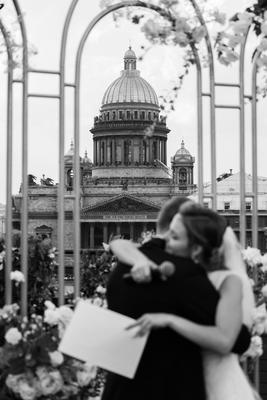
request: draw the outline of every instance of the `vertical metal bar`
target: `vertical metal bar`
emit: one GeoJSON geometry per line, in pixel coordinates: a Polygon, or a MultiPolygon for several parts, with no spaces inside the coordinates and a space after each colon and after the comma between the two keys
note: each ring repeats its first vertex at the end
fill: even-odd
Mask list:
{"type": "MultiPolygon", "coordinates": [[[[252,188],[253,198],[252,221],[252,239],[254,247],[258,247],[258,184],[257,161],[257,74],[258,70],[257,65],[257,60],[260,55],[260,51],[257,51],[254,57],[253,63],[252,74],[252,94],[251,107],[252,113],[251,117],[252,121],[252,188]]],[[[260,388],[260,359],[257,359],[255,363],[254,376],[254,384],[258,393],[260,388]]],[[[254,279],[257,285],[258,279],[258,270],[254,269],[255,273],[254,275],[254,279]]]]}
{"type": "Polygon", "coordinates": [[[252,95],[251,106],[252,134],[252,189],[253,197],[252,220],[252,241],[254,247],[258,247],[258,183],[257,160],[257,70],[258,70],[256,61],[260,54],[261,53],[257,52],[254,59],[253,63],[252,76],[252,95]]]}
{"type": "Polygon", "coordinates": [[[201,64],[198,53],[194,46],[192,46],[196,63],[197,73],[197,125],[198,123],[197,130],[197,135],[198,157],[198,202],[203,205],[204,190],[204,186],[203,181],[204,183],[203,172],[203,109],[202,86],[202,73],[201,64]]]}
{"type": "Polygon", "coordinates": [[[210,129],[211,151],[211,188],[212,208],[216,210],[217,206],[217,185],[216,176],[217,172],[216,151],[216,127],[215,104],[215,81],[214,62],[212,46],[207,27],[204,19],[200,9],[195,0],[190,0],[190,1],[194,8],[197,16],[201,24],[204,28],[206,32],[205,37],[206,44],[209,57],[209,78],[210,100],[210,129]]]}
{"type": "Polygon", "coordinates": [[[0,29],[2,33],[7,51],[8,63],[8,75],[7,98],[7,123],[6,134],[7,146],[6,144],[7,153],[6,168],[7,166],[6,183],[6,211],[5,218],[6,234],[5,238],[6,244],[6,254],[5,277],[5,304],[11,304],[12,300],[12,286],[10,278],[10,274],[12,270],[12,155],[13,141],[12,118],[12,112],[13,92],[12,88],[13,76],[13,59],[10,40],[6,29],[1,20],[0,21],[0,29]]]}
{"type": "Polygon", "coordinates": [[[27,277],[28,273],[28,46],[26,30],[24,22],[23,14],[22,14],[17,0],[13,0],[14,5],[16,10],[20,27],[22,37],[23,53],[23,72],[22,83],[23,87],[22,102],[23,100],[22,109],[22,184],[22,196],[21,219],[21,229],[22,233],[21,242],[21,270],[25,277],[25,281],[21,290],[21,311],[23,315],[27,315],[27,301],[28,281],[27,277]]]}
{"type": "Polygon", "coordinates": [[[64,276],[65,272],[64,245],[64,220],[65,216],[64,207],[64,192],[65,188],[64,175],[64,157],[65,135],[65,93],[64,89],[65,79],[65,68],[66,46],[67,36],[71,20],[75,7],[79,0],[73,0],[70,6],[66,17],[61,40],[60,65],[60,88],[59,111],[59,173],[58,196],[58,270],[59,292],[59,298],[58,300],[60,305],[64,304],[64,276]]]}
{"type": "Polygon", "coordinates": [[[248,31],[247,31],[244,43],[242,43],[240,49],[239,72],[239,102],[240,108],[239,119],[240,141],[239,145],[240,149],[240,207],[240,241],[242,246],[245,247],[246,243],[246,217],[245,198],[246,194],[245,179],[245,121],[244,86],[244,67],[245,47],[248,35],[248,31]]]}

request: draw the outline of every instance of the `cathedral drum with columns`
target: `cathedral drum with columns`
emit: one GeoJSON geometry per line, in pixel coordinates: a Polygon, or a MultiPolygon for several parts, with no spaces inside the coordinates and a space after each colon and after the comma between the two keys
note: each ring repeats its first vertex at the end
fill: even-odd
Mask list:
{"type": "MultiPolygon", "coordinates": [[[[167,166],[167,139],[169,131],[166,124],[166,117],[161,115],[157,95],[149,83],[140,76],[140,72],[136,68],[136,55],[130,46],[124,56],[124,67],[119,78],[110,84],[104,94],[99,115],[94,118],[94,125],[91,130],[93,137],[93,163],[86,154],[84,158],[80,157],[81,179],[81,249],[102,249],[102,242],[108,242],[111,235],[118,235],[137,240],[144,231],[155,229],[158,212],[165,201],[174,196],[188,196],[196,191],[193,178],[194,159],[186,148],[183,141],[171,161],[172,171],[167,166]]],[[[29,207],[29,228],[32,233],[45,232],[57,245],[56,206],[57,187],[41,185],[30,186],[29,207]]],[[[73,200],[71,196],[73,187],[73,143],[65,158],[65,185],[66,189],[65,212],[65,248],[70,254],[73,247],[73,200]]],[[[15,196],[15,206],[19,205],[19,196],[15,196]]],[[[19,217],[19,206],[13,215],[19,217]]]]}

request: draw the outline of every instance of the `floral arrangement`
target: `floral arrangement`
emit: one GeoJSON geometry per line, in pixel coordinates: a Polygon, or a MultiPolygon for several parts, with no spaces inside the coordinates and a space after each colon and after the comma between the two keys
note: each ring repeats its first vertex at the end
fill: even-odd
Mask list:
{"type": "Polygon", "coordinates": [[[248,357],[254,359],[262,355],[263,353],[262,335],[267,332],[267,314],[266,310],[267,294],[267,253],[262,256],[260,250],[256,248],[248,247],[247,249],[243,250],[242,254],[247,267],[248,276],[250,277],[251,282],[255,296],[256,306],[254,312],[254,317],[252,330],[252,334],[251,345],[243,357],[248,357]]]}
{"type": "Polygon", "coordinates": [[[19,308],[16,304],[5,306],[0,310],[0,325],[5,327],[5,333],[2,339],[3,344],[0,348],[0,399],[20,399],[24,400],[47,399],[59,400],[68,399],[90,399],[99,395],[103,384],[104,374],[97,374],[96,368],[58,352],[58,344],[73,314],[72,308],[66,306],[56,307],[51,301],[45,301],[45,311],[43,316],[33,314],[28,318],[19,316],[19,308]]]}

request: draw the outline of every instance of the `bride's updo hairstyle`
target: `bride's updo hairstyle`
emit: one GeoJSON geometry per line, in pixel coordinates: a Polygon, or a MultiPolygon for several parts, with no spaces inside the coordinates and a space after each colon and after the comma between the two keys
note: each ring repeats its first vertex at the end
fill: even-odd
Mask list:
{"type": "Polygon", "coordinates": [[[224,268],[223,266],[221,254],[219,249],[222,244],[224,234],[227,224],[225,218],[221,216],[216,212],[210,209],[205,208],[198,204],[190,202],[182,204],[179,211],[182,218],[182,221],[187,231],[189,243],[189,247],[193,248],[195,244],[200,246],[202,250],[198,256],[194,261],[199,263],[209,271],[224,268]]]}

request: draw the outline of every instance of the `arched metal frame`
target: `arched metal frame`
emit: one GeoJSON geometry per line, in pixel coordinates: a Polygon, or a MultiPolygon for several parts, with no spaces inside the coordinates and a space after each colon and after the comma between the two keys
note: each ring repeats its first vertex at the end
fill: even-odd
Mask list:
{"type": "MultiPolygon", "coordinates": [[[[80,287],[80,165],[79,152],[80,130],[79,122],[80,106],[80,80],[81,60],[85,43],[90,33],[94,27],[102,18],[116,10],[130,6],[142,7],[159,13],[160,8],[141,1],[124,1],[116,4],[99,13],[88,25],[80,40],[76,56],[74,84],[65,82],[66,49],[68,32],[75,9],[79,0],[72,0],[68,10],[64,25],[61,41],[60,62],[58,71],[37,70],[29,69],[28,64],[28,45],[26,29],[18,0],[12,0],[19,24],[21,33],[23,53],[22,66],[22,79],[13,79],[13,72],[12,51],[6,28],[0,20],[0,27],[7,50],[8,62],[7,133],[7,174],[6,215],[6,302],[10,303],[12,299],[11,284],[9,280],[9,275],[12,268],[12,146],[12,115],[13,83],[21,83],[23,88],[22,95],[22,195],[21,224],[22,230],[21,253],[22,272],[27,276],[28,252],[28,97],[45,97],[59,100],[59,174],[58,197],[58,235],[59,269],[58,273],[59,285],[59,304],[64,304],[64,222],[65,218],[64,205],[65,196],[64,191],[64,155],[65,133],[64,119],[65,107],[65,87],[72,87],[74,91],[75,104],[74,113],[74,214],[74,257],[75,295],[79,297],[80,287]],[[28,93],[28,73],[54,74],[59,76],[60,88],[58,95],[52,95],[28,93]]],[[[198,131],[197,135],[198,147],[198,197],[201,204],[206,197],[212,199],[212,208],[217,209],[216,186],[216,108],[239,109],[240,167],[240,242],[245,247],[246,235],[246,214],[245,203],[247,195],[253,198],[252,223],[252,232],[253,246],[258,247],[258,222],[257,213],[258,209],[257,164],[257,105],[256,96],[257,74],[257,60],[261,54],[258,50],[253,60],[251,95],[245,95],[244,88],[244,61],[246,45],[248,34],[240,49],[239,76],[239,82],[234,84],[215,82],[214,56],[208,30],[200,10],[195,0],[190,0],[200,24],[205,28],[205,39],[206,47],[209,58],[209,93],[204,93],[202,86],[202,67],[197,49],[192,46],[197,72],[197,111],[198,131]],[[210,116],[211,166],[211,193],[204,193],[203,178],[203,98],[206,96],[210,98],[210,116]],[[251,101],[252,141],[252,193],[247,194],[245,184],[245,101],[248,97],[251,101]],[[234,106],[216,104],[215,95],[215,89],[218,85],[231,88],[235,87],[239,89],[239,103],[234,106]]],[[[22,286],[22,313],[27,314],[27,280],[22,286]]],[[[258,387],[258,375],[255,381],[258,387]]]]}

